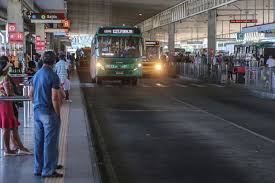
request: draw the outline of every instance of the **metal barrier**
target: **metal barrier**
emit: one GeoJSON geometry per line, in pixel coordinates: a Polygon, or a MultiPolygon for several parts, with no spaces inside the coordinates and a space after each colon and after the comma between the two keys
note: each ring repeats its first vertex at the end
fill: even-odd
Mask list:
{"type": "MultiPolygon", "coordinates": [[[[24,102],[24,127],[29,127],[29,117],[28,119],[25,115],[25,111],[27,111],[27,107],[29,107],[25,104],[28,103],[32,102],[31,101],[29,97],[25,96],[12,96],[10,97],[6,96],[4,97],[0,97],[0,101],[11,101],[13,102],[20,101],[24,102]]],[[[1,128],[1,142],[0,144],[2,150],[3,148],[3,131],[1,128]]],[[[29,115],[27,112],[26,115],[29,115]]]]}
{"type": "MultiPolygon", "coordinates": [[[[24,126],[25,128],[30,127],[30,123],[32,115],[32,102],[30,98],[27,96],[29,96],[30,88],[30,83],[27,79],[27,77],[24,77],[24,82],[19,85],[23,86],[23,96],[4,96],[0,97],[0,101],[4,101],[19,102],[17,101],[23,102],[23,108],[24,114],[23,118],[24,126]]],[[[3,141],[3,131],[1,128],[1,137],[0,148],[2,149],[4,148],[3,141]]]]}
{"type": "Polygon", "coordinates": [[[177,64],[173,64],[172,67],[176,67],[176,69],[174,69],[176,73],[176,74],[189,78],[194,79],[211,82],[214,83],[227,83],[229,78],[228,77],[228,69],[226,64],[210,65],[203,64],[185,63],[175,63],[177,64]]]}
{"type": "Polygon", "coordinates": [[[246,68],[245,81],[246,81],[245,84],[247,88],[254,89],[266,92],[275,93],[275,68],[259,67],[248,67],[246,68]]]}

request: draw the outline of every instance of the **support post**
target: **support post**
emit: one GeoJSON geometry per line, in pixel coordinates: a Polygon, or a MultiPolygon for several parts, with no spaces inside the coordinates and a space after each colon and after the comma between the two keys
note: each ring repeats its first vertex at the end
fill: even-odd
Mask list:
{"type": "Polygon", "coordinates": [[[209,10],[208,13],[208,63],[211,63],[211,57],[215,56],[216,50],[216,17],[217,13],[216,15],[216,10],[209,10]]]}
{"type": "Polygon", "coordinates": [[[172,23],[168,25],[168,49],[170,53],[174,52],[175,46],[175,23],[172,23]]]}

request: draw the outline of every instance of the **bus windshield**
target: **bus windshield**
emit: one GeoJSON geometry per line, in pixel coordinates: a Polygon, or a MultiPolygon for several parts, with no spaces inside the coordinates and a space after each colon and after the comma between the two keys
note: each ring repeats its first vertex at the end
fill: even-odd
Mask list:
{"type": "Polygon", "coordinates": [[[147,47],[146,50],[146,56],[148,60],[148,61],[152,61],[158,59],[159,59],[159,47],[153,46],[149,46],[151,47],[147,47]]]}
{"type": "Polygon", "coordinates": [[[136,58],[141,57],[142,43],[141,38],[137,37],[121,37],[101,36],[103,37],[99,37],[99,42],[98,40],[99,46],[99,52],[101,57],[120,58],[136,58]]]}

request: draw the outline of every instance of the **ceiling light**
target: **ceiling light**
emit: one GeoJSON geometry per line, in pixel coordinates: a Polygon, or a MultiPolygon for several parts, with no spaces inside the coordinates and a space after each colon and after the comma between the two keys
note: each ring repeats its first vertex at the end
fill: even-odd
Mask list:
{"type": "Polygon", "coordinates": [[[140,13],[139,12],[139,16],[142,16],[144,14],[140,13]]]}

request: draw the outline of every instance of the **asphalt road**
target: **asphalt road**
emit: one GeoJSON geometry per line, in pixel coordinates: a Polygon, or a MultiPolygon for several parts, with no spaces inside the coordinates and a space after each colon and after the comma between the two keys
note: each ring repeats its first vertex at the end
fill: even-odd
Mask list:
{"type": "Polygon", "coordinates": [[[118,83],[105,83],[101,86],[91,85],[87,66],[83,65],[79,69],[79,73],[90,119],[94,134],[97,134],[96,143],[101,148],[98,152],[101,165],[105,170],[104,176],[109,175],[104,182],[135,183],[275,183],[275,102],[267,99],[262,99],[252,96],[244,89],[199,83],[168,78],[164,79],[142,79],[137,87],[129,86],[123,86],[118,83]]]}

